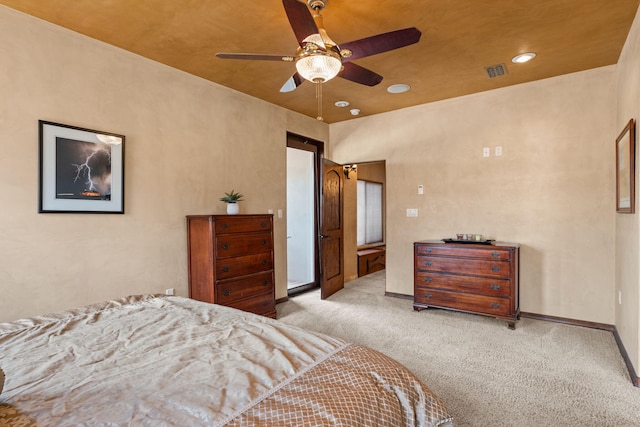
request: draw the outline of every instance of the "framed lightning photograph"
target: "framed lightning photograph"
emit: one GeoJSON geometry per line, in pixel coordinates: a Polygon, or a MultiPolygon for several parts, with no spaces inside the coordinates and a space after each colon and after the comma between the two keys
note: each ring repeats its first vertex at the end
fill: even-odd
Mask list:
{"type": "Polygon", "coordinates": [[[124,136],[108,132],[99,131],[40,120],[39,125],[39,213],[124,213],[124,136]]]}

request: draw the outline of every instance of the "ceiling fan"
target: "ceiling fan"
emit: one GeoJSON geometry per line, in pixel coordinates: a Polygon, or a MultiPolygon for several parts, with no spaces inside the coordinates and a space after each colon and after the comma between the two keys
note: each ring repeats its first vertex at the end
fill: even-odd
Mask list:
{"type": "Polygon", "coordinates": [[[227,59],[280,61],[287,62],[295,62],[297,71],[281,88],[279,92],[289,92],[294,90],[306,80],[316,83],[319,109],[318,119],[322,121],[321,112],[321,84],[337,76],[363,85],[374,86],[380,83],[383,77],[376,73],[352,62],[353,60],[404,47],[418,42],[422,33],[414,27],[389,32],[345,43],[339,45],[330,38],[324,28],[323,19],[320,13],[326,6],[328,0],[307,0],[307,5],[297,0],[283,0],[283,5],[289,21],[299,44],[296,54],[291,55],[237,53],[216,53],[217,57],[227,59]]]}

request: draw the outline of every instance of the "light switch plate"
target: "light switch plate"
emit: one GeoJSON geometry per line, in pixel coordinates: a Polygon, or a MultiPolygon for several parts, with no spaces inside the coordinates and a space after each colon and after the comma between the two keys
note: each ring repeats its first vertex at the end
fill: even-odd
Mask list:
{"type": "Polygon", "coordinates": [[[483,157],[490,157],[490,147],[484,147],[483,150],[483,157]]]}
{"type": "Polygon", "coordinates": [[[406,212],[406,216],[409,217],[418,217],[418,209],[407,209],[406,212]]]}

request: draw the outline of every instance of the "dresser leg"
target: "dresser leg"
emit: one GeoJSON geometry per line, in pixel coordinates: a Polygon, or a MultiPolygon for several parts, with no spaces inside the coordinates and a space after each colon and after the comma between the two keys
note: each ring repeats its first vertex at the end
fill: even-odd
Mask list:
{"type": "Polygon", "coordinates": [[[513,330],[517,329],[516,328],[515,321],[511,321],[509,322],[508,323],[508,329],[513,330]]]}

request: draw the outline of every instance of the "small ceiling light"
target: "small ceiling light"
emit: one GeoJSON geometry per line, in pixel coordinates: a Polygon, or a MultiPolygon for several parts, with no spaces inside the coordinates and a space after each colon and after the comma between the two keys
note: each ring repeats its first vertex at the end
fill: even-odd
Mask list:
{"type": "Polygon", "coordinates": [[[406,84],[395,84],[388,87],[387,90],[390,93],[399,94],[397,93],[402,93],[406,92],[410,90],[410,86],[406,84]]]}
{"type": "Polygon", "coordinates": [[[350,112],[353,116],[355,116],[359,115],[360,111],[360,109],[353,108],[355,109],[351,109],[350,112]]]}
{"type": "Polygon", "coordinates": [[[532,52],[526,52],[528,53],[523,53],[516,56],[512,58],[512,62],[515,63],[525,63],[535,58],[536,54],[532,52]]]}
{"type": "Polygon", "coordinates": [[[345,101],[337,101],[336,103],[335,101],[335,106],[340,107],[347,107],[349,104],[349,102],[345,101]]]}

